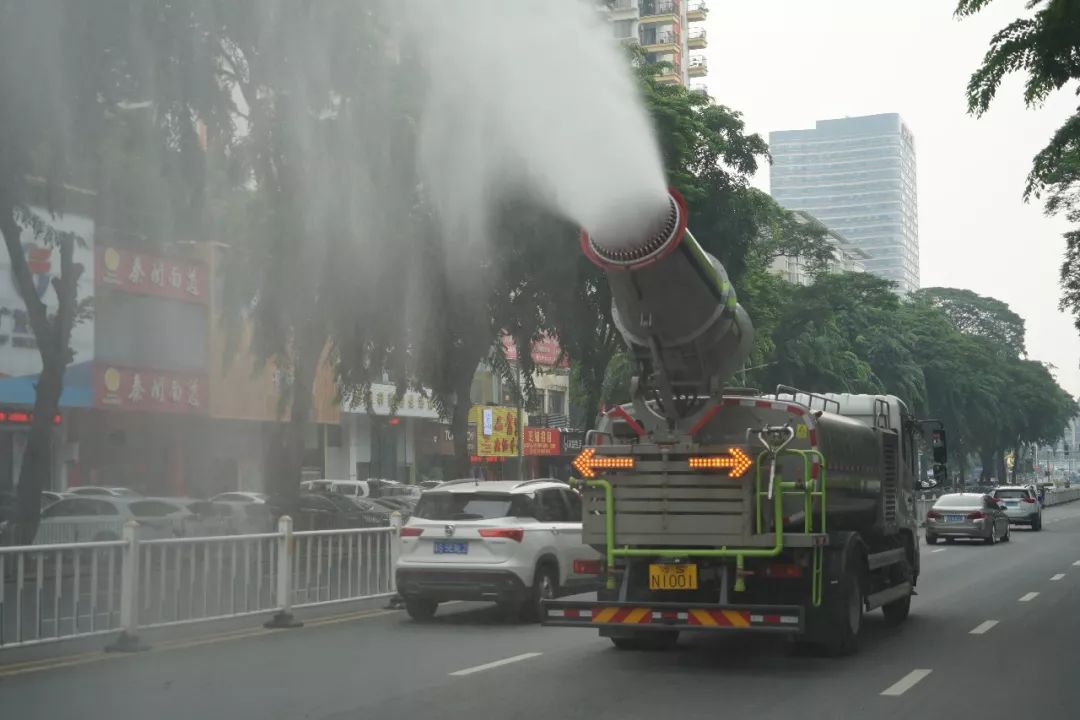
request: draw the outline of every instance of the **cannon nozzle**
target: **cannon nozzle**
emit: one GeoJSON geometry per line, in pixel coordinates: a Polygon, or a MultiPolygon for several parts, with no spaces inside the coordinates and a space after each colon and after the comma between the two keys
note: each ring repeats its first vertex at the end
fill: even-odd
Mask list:
{"type": "MultiPolygon", "coordinates": [[[[601,226],[581,231],[581,247],[588,259],[605,271],[612,294],[613,320],[631,351],[647,370],[644,385],[669,388],[672,394],[689,398],[718,393],[728,378],[744,364],[753,346],[753,328],[749,318],[739,304],[724,267],[700,246],[687,227],[687,206],[678,191],[670,190],[662,206],[655,203],[631,204],[601,226]]],[[[669,407],[664,412],[682,414],[677,408],[669,407]]]]}
{"type": "Polygon", "coordinates": [[[687,223],[687,209],[682,196],[672,188],[664,198],[664,205],[658,208],[644,207],[635,211],[623,212],[616,221],[598,229],[592,234],[582,228],[581,235],[582,250],[593,263],[605,269],[635,269],[655,262],[670,252],[678,245],[686,231],[687,223]]]}

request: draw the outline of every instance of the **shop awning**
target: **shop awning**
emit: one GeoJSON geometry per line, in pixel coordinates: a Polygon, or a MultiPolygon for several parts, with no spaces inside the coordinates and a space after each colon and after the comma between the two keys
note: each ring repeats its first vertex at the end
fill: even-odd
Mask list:
{"type": "MultiPolygon", "coordinates": [[[[91,384],[92,365],[89,361],[69,366],[64,376],[64,386],[59,403],[62,408],[89,407],[94,403],[91,384]]],[[[37,374],[14,377],[0,378],[0,405],[17,405],[32,406],[35,402],[37,374]]]]}

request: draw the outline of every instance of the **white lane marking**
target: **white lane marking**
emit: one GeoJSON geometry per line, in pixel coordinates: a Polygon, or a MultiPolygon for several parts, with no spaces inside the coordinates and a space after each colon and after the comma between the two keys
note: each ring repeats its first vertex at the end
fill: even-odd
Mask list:
{"type": "Polygon", "coordinates": [[[1019,602],[1028,602],[1032,600],[1037,597],[1041,593],[1037,592],[1029,592],[1019,598],[1019,602]]]}
{"type": "Polygon", "coordinates": [[[936,553],[943,552],[947,549],[943,548],[939,548],[931,551],[931,553],[936,553]]]}
{"type": "Polygon", "coordinates": [[[1058,581],[1065,577],[1065,573],[1059,573],[1054,575],[1049,579],[1052,581],[1058,581]]]}
{"type": "Polygon", "coordinates": [[[968,634],[977,635],[984,634],[997,625],[999,621],[995,620],[988,620],[983,622],[971,630],[968,634]]]}
{"type": "Polygon", "coordinates": [[[880,693],[883,696],[900,696],[930,674],[933,671],[929,669],[915,669],[888,688],[880,693]]]}
{"type": "Polygon", "coordinates": [[[509,664],[526,660],[542,655],[540,652],[529,652],[489,663],[448,673],[452,676],[464,676],[491,669],[509,664]]]}
{"type": "Polygon", "coordinates": [[[1073,566],[1080,566],[1080,560],[1079,560],[1072,562],[1073,566]]]}

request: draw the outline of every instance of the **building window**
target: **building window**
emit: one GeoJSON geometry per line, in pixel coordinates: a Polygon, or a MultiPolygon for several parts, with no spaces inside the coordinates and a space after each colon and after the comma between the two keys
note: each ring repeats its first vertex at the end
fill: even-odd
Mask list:
{"type": "Polygon", "coordinates": [[[614,37],[617,39],[625,39],[633,36],[633,31],[634,19],[628,19],[626,20],[617,20],[612,23],[613,27],[614,37]]]}
{"type": "Polygon", "coordinates": [[[565,391],[547,390],[548,409],[549,414],[557,415],[565,413],[565,391]]]}

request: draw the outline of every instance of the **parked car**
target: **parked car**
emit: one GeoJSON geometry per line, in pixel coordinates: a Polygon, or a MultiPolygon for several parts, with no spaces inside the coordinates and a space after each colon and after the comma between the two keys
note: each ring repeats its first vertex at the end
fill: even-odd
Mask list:
{"type": "Polygon", "coordinates": [[[210,501],[215,502],[252,503],[261,504],[265,503],[268,497],[265,493],[240,491],[231,491],[229,492],[221,493],[210,498],[210,501]]]}
{"type": "Polygon", "coordinates": [[[245,534],[269,532],[273,530],[273,522],[267,505],[263,502],[222,501],[206,500],[194,500],[187,503],[188,509],[196,516],[198,533],[206,535],[220,535],[245,534]]]}
{"type": "Polygon", "coordinates": [[[440,602],[459,600],[493,600],[509,614],[529,618],[537,617],[540,600],[597,588],[601,556],[582,542],[581,499],[577,492],[557,480],[475,482],[471,479],[451,482],[424,493],[413,514],[401,530],[400,551],[396,569],[397,586],[411,619],[422,621],[433,617],[440,602]]]}
{"type": "Polygon", "coordinates": [[[35,544],[84,542],[120,539],[125,523],[134,519],[139,525],[139,537],[148,539],[183,536],[190,533],[200,534],[198,519],[180,499],[159,498],[75,495],[61,499],[44,510],[35,539],[35,544]]]}
{"type": "Polygon", "coordinates": [[[1004,502],[1006,513],[1010,522],[1014,524],[1023,524],[1030,525],[1032,530],[1036,531],[1041,530],[1042,522],[1042,507],[1034,490],[1029,486],[1007,486],[994,489],[992,496],[999,500],[1004,502]]]}
{"type": "Polygon", "coordinates": [[[118,487],[80,486],[67,490],[68,495],[87,496],[91,496],[132,497],[141,497],[141,494],[128,488],[118,487]]]}
{"type": "Polygon", "coordinates": [[[995,544],[999,539],[1007,542],[1010,538],[1009,516],[992,495],[978,493],[954,493],[940,496],[927,514],[925,535],[926,543],[934,545],[942,538],[951,543],[958,538],[972,538],[981,539],[988,544],[995,544]]]}
{"type": "Polygon", "coordinates": [[[268,502],[271,516],[275,523],[282,514],[291,513],[296,531],[384,526],[381,514],[365,510],[347,497],[330,493],[301,492],[296,499],[296,507],[290,509],[290,503],[282,498],[270,498],[268,502]]]}

